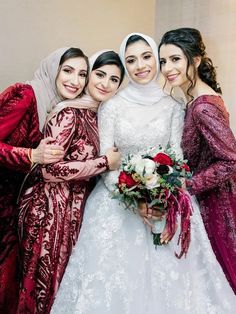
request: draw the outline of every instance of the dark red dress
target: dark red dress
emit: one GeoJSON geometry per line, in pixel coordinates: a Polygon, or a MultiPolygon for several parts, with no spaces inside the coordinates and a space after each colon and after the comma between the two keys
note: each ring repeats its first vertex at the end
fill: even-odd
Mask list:
{"type": "Polygon", "coordinates": [[[30,85],[22,84],[16,84],[8,88],[0,95],[0,313],[15,313],[18,291],[18,277],[17,270],[19,266],[18,255],[18,241],[16,223],[18,212],[16,205],[16,199],[18,195],[21,184],[26,172],[30,170],[31,164],[29,160],[26,147],[35,147],[41,138],[41,134],[39,130],[39,126],[36,101],[33,89],[30,85]]]}
{"type": "Polygon", "coordinates": [[[229,126],[228,114],[226,110],[222,99],[218,96],[209,96],[205,95],[197,98],[188,109],[186,115],[182,143],[184,153],[194,173],[193,178],[190,182],[187,182],[191,194],[195,194],[200,204],[201,212],[205,227],[213,249],[232,287],[236,294],[236,140],[229,126]]]}
{"type": "Polygon", "coordinates": [[[48,165],[39,167],[39,180],[32,187],[27,189],[20,202],[20,230],[22,234],[23,279],[19,302],[18,313],[24,314],[29,313],[46,314],[50,312],[51,306],[64,272],[73,248],[78,238],[86,200],[93,186],[92,177],[109,169],[106,156],[97,157],[99,147],[96,112],[86,109],[65,108],[56,116],[49,121],[46,128],[46,136],[51,136],[56,139],[56,142],[64,147],[66,153],[63,161],[48,165]]]}

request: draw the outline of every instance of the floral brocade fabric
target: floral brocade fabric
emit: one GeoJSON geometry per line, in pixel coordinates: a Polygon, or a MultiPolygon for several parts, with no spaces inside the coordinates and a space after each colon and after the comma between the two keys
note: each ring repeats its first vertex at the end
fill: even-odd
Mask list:
{"type": "Polygon", "coordinates": [[[26,172],[30,170],[31,163],[28,158],[26,148],[37,146],[42,136],[39,130],[39,126],[36,101],[33,89],[28,85],[18,83],[7,88],[0,96],[0,313],[15,314],[17,301],[18,289],[18,273],[19,267],[18,253],[17,220],[18,210],[16,206],[16,201],[20,187],[26,172]]]}
{"type": "MultiPolygon", "coordinates": [[[[51,314],[181,314],[232,314],[236,306],[235,297],[213,252],[204,227],[195,198],[191,197],[194,207],[194,211],[191,221],[191,243],[186,258],[179,259],[175,257],[175,252],[179,253],[181,247],[177,245],[179,230],[169,244],[155,247],[150,229],[143,222],[140,216],[132,211],[125,208],[124,204],[113,198],[111,192],[114,188],[113,184],[118,182],[119,171],[112,171],[104,175],[88,198],[85,209],[84,217],[80,235],[69,262],[52,309],[51,314]]],[[[177,155],[181,157],[180,143],[182,134],[183,118],[184,114],[178,105],[169,96],[152,105],[142,105],[129,102],[118,95],[102,105],[99,114],[99,130],[101,149],[101,154],[114,142],[123,155],[141,153],[152,147],[156,147],[160,144],[165,148],[169,143],[177,155]]]]}
{"type": "Polygon", "coordinates": [[[182,144],[185,156],[188,160],[190,166],[194,173],[192,181],[189,183],[190,193],[195,194],[200,204],[201,213],[213,250],[236,294],[236,141],[232,132],[229,127],[229,121],[227,112],[222,99],[218,96],[209,96],[205,95],[197,98],[187,110],[183,135],[182,144]]]}
{"type": "Polygon", "coordinates": [[[39,167],[32,176],[37,175],[38,180],[33,186],[27,189],[21,199],[20,208],[19,230],[22,238],[21,245],[21,250],[23,261],[23,275],[18,312],[22,314],[29,313],[45,314],[50,312],[51,306],[72,250],[78,238],[86,199],[94,185],[92,177],[107,170],[107,160],[105,156],[98,157],[98,149],[97,116],[95,112],[83,109],[65,108],[48,122],[46,129],[46,136],[51,136],[56,139],[56,142],[64,147],[66,154],[63,161],[39,167]]]}

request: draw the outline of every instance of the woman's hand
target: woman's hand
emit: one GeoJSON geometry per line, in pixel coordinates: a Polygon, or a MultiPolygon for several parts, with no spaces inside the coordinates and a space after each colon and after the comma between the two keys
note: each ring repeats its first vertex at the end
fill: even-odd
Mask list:
{"type": "Polygon", "coordinates": [[[168,230],[167,226],[166,225],[161,235],[160,240],[161,238],[160,242],[163,244],[168,244],[169,240],[170,242],[173,237],[178,227],[178,226],[177,222],[175,226],[175,230],[174,234],[171,235],[168,230]]]}
{"type": "Polygon", "coordinates": [[[142,218],[146,218],[159,221],[164,219],[165,217],[165,212],[164,212],[157,207],[153,206],[154,207],[148,207],[146,202],[142,201],[139,201],[139,206],[138,204],[139,212],[139,213],[142,218]]]}
{"type": "Polygon", "coordinates": [[[37,148],[33,149],[32,148],[31,160],[33,163],[46,164],[54,163],[59,161],[63,159],[65,153],[63,147],[57,144],[49,144],[55,140],[51,137],[47,137],[47,138],[41,140],[41,141],[37,148]]]}
{"type": "Polygon", "coordinates": [[[110,171],[111,170],[115,170],[119,169],[121,162],[121,155],[117,148],[115,147],[111,147],[113,148],[109,148],[106,152],[106,156],[108,161],[110,171]]]}
{"type": "Polygon", "coordinates": [[[162,211],[155,207],[148,207],[146,202],[142,201],[139,201],[138,207],[139,211],[138,212],[139,214],[142,218],[145,224],[146,224],[151,228],[149,229],[153,230],[154,226],[150,221],[150,219],[153,221],[160,221],[164,219],[165,217],[165,212],[162,211]]]}

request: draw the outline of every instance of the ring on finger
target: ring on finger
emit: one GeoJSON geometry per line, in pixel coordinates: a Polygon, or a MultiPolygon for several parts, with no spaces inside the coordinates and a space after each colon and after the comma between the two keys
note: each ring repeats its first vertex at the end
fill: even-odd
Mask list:
{"type": "Polygon", "coordinates": [[[51,153],[53,156],[57,155],[58,151],[59,150],[53,149],[51,153]]]}

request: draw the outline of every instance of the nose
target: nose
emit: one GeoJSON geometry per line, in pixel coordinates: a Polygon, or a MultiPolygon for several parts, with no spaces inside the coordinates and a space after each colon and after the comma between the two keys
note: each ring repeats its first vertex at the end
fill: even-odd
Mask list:
{"type": "Polygon", "coordinates": [[[172,69],[173,68],[171,62],[166,61],[166,63],[162,65],[162,72],[165,73],[169,73],[172,69]]]}
{"type": "Polygon", "coordinates": [[[104,88],[108,88],[109,84],[109,77],[104,77],[101,83],[104,88]]]}
{"type": "Polygon", "coordinates": [[[139,70],[140,69],[144,67],[144,60],[142,58],[138,58],[137,61],[137,65],[139,70]]]}
{"type": "Polygon", "coordinates": [[[80,82],[78,74],[76,74],[72,76],[71,79],[71,84],[73,84],[75,86],[80,85],[80,82]]]}

